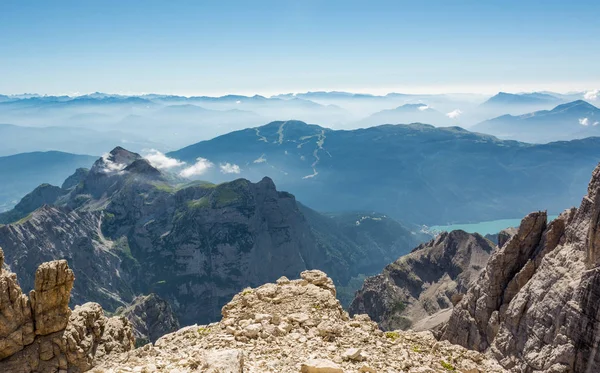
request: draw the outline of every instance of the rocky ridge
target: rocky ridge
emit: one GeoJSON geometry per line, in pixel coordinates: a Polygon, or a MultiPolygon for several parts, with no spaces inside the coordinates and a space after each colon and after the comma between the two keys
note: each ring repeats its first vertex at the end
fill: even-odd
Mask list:
{"type": "Polygon", "coordinates": [[[547,225],[547,213],[542,211],[529,214],[522,221],[517,233],[502,247],[493,253],[485,269],[460,303],[456,305],[443,336],[447,340],[469,348],[487,352],[496,357],[505,368],[513,372],[527,373],[538,372],[575,372],[590,373],[600,370],[600,351],[597,347],[600,339],[600,292],[600,164],[594,171],[586,195],[578,209],[574,208],[564,212],[547,225]]]}
{"type": "MultiPolygon", "coordinates": [[[[68,306],[74,279],[73,271],[69,269],[66,261],[58,260],[40,265],[36,272],[34,289],[28,296],[22,293],[15,274],[4,269],[0,269],[0,371],[15,373],[78,373],[87,371],[101,359],[109,355],[128,351],[133,348],[133,336],[127,320],[123,318],[106,318],[100,305],[93,303],[87,303],[72,310],[68,306]]],[[[4,263],[4,254],[0,248],[0,268],[4,263]]]]}
{"type": "Polygon", "coordinates": [[[299,280],[292,280],[282,277],[277,282],[243,290],[222,308],[222,321],[213,324],[189,326],[159,339],[154,345],[149,344],[139,349],[118,355],[111,355],[103,364],[92,369],[94,373],[139,372],[286,373],[295,372],[318,373],[371,372],[445,372],[454,370],[464,372],[503,372],[497,363],[480,353],[452,345],[446,341],[438,342],[430,332],[384,332],[366,315],[358,315],[350,318],[335,297],[335,288],[331,279],[319,270],[303,271],[299,280]]]}
{"type": "Polygon", "coordinates": [[[178,320],[169,303],[159,297],[155,294],[151,294],[146,296],[137,296],[129,306],[117,309],[115,314],[126,318],[132,326],[136,341],[137,346],[150,342],[154,343],[158,338],[168,333],[174,332],[180,328],[178,320]]]}
{"type": "Polygon", "coordinates": [[[381,274],[367,278],[352,302],[349,309],[350,314],[367,314],[385,330],[402,329],[425,330],[437,327],[449,318],[453,305],[459,301],[485,266],[494,246],[491,242],[478,234],[471,234],[458,230],[439,234],[434,240],[416,247],[411,253],[401,257],[393,263],[385,267],[381,274]]]}

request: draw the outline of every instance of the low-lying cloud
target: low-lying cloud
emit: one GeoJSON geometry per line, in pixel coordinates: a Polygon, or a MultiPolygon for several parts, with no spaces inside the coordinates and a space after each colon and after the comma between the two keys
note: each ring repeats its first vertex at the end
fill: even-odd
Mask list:
{"type": "Polygon", "coordinates": [[[463,112],[459,109],[456,109],[448,113],[445,115],[451,119],[455,119],[459,117],[462,113],[463,112]]]}
{"type": "Polygon", "coordinates": [[[177,167],[181,167],[185,165],[185,162],[177,160],[178,159],[168,157],[163,153],[157,150],[152,149],[148,154],[143,157],[148,160],[152,166],[158,169],[168,169],[177,167]]]}
{"type": "Polygon", "coordinates": [[[207,159],[200,157],[196,159],[196,163],[190,166],[183,169],[179,174],[180,176],[189,178],[190,177],[201,175],[205,173],[206,171],[215,165],[207,159]]]}
{"type": "Polygon", "coordinates": [[[102,156],[103,161],[103,165],[104,167],[100,170],[103,172],[108,174],[109,173],[116,173],[121,171],[125,169],[127,166],[126,164],[117,163],[111,160],[109,155],[111,154],[107,153],[102,156]]]}
{"type": "Polygon", "coordinates": [[[430,109],[431,108],[427,105],[423,105],[421,106],[420,107],[419,105],[418,110],[423,111],[430,109]]]}
{"type": "Polygon", "coordinates": [[[596,89],[585,93],[584,95],[584,99],[589,100],[595,101],[600,95],[600,89],[596,89]]]}
{"type": "Polygon", "coordinates": [[[579,124],[584,126],[588,126],[589,124],[589,119],[587,118],[580,118],[579,120],[579,124]]]}
{"type": "Polygon", "coordinates": [[[241,171],[240,167],[236,164],[224,163],[225,164],[220,164],[220,171],[225,174],[239,174],[241,171]]]}

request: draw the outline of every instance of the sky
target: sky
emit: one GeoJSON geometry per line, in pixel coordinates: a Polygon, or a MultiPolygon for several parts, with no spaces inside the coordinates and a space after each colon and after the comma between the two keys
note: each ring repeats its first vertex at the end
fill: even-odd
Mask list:
{"type": "Polygon", "coordinates": [[[190,95],[263,94],[325,90],[339,90],[380,94],[389,92],[418,93],[469,92],[484,93],[552,90],[562,92],[598,89],[600,85],[600,0],[516,0],[342,1],[326,0],[158,1],[152,0],[132,1],[1,0],[0,5],[0,93],[83,94],[97,91],[124,94],[157,93],[190,95]]]}

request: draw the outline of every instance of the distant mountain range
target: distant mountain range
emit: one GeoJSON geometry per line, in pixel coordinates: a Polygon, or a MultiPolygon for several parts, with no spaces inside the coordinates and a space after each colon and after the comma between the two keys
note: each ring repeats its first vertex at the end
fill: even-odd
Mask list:
{"type": "Polygon", "coordinates": [[[48,152],[36,152],[0,157],[0,212],[10,209],[27,193],[43,183],[61,184],[64,180],[78,168],[85,167],[90,167],[97,157],[82,155],[78,155],[53,151],[48,152]]]}
{"type": "Polygon", "coordinates": [[[590,172],[600,159],[600,138],[537,145],[501,140],[491,136],[470,132],[459,127],[437,128],[424,124],[386,125],[350,131],[337,131],[296,121],[270,123],[265,126],[238,131],[189,146],[167,155],[193,165],[201,158],[209,161],[214,166],[203,168],[199,178],[217,182],[239,177],[257,180],[269,174],[278,185],[294,194],[310,207],[323,211],[369,210],[380,211],[400,220],[423,224],[445,224],[451,222],[482,221],[514,217],[536,209],[546,208],[553,214],[577,203],[587,184],[590,172]]]}
{"type": "Polygon", "coordinates": [[[504,138],[537,143],[541,143],[564,140],[579,139],[594,136],[600,136],[600,109],[582,99],[556,106],[553,110],[543,110],[517,116],[506,115],[485,121],[470,128],[474,131],[492,134],[504,138]]]}
{"type": "Polygon", "coordinates": [[[404,124],[417,122],[431,124],[435,126],[441,126],[448,125],[452,123],[451,119],[447,115],[443,114],[423,103],[418,103],[416,104],[406,104],[393,109],[382,110],[367,117],[357,122],[357,125],[362,126],[370,126],[386,124],[404,124]]]}

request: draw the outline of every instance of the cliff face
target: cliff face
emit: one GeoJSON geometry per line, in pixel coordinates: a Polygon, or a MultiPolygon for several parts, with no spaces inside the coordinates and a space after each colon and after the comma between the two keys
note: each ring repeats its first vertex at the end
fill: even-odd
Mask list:
{"type": "Polygon", "coordinates": [[[0,227],[0,244],[5,250],[7,264],[20,275],[22,288],[31,289],[34,285],[32,273],[40,263],[58,258],[66,259],[77,277],[72,298],[75,303],[94,300],[111,312],[132,302],[136,295],[154,293],[169,303],[182,324],[213,321],[219,317],[221,307],[244,286],[254,286],[277,279],[281,275],[296,276],[305,269],[320,268],[328,271],[337,282],[343,284],[358,274],[386,263],[379,253],[397,257],[395,253],[418,244],[410,231],[382,221],[380,226],[366,226],[361,229],[365,231],[377,228],[394,236],[376,245],[352,237],[328,218],[298,204],[293,195],[277,190],[272,180],[267,177],[255,184],[243,179],[217,185],[199,182],[189,182],[159,171],[139,155],[117,147],[112,152],[97,160],[89,171],[79,170],[66,181],[60,196],[51,205],[36,199],[27,208],[38,208],[21,221],[0,227]],[[320,225],[324,220],[330,225],[320,225]]]}
{"type": "Polygon", "coordinates": [[[586,195],[579,208],[565,211],[550,224],[546,224],[546,212],[538,212],[530,214],[524,218],[518,231],[503,247],[493,253],[485,269],[464,298],[454,309],[443,337],[451,342],[482,351],[488,351],[499,359],[504,367],[516,372],[594,372],[600,370],[600,351],[597,346],[600,335],[600,286],[600,270],[598,254],[600,234],[600,165],[594,172],[586,195]]]}
{"type": "Polygon", "coordinates": [[[139,346],[150,342],[154,343],[159,338],[164,335],[178,330],[180,327],[179,323],[169,303],[154,294],[144,296],[137,296],[129,306],[118,309],[116,314],[127,319],[131,325],[136,339],[136,345],[139,346]]]}
{"type": "Polygon", "coordinates": [[[362,289],[357,292],[349,310],[351,314],[366,313],[385,330],[410,328],[416,330],[431,329],[446,321],[454,304],[463,296],[485,266],[493,248],[493,244],[478,234],[469,234],[463,231],[454,231],[449,233],[445,232],[426,244],[421,245],[385,268],[381,274],[366,279],[362,289]]]}
{"type": "Polygon", "coordinates": [[[126,371],[141,372],[163,371],[167,372],[274,373],[301,372],[305,373],[384,372],[438,372],[449,371],[499,373],[504,371],[493,359],[486,358],[483,354],[444,342],[437,342],[430,332],[383,332],[365,314],[350,318],[335,297],[336,290],[331,279],[320,271],[314,270],[301,272],[301,279],[292,280],[282,277],[277,282],[243,290],[222,308],[222,321],[208,325],[193,325],[162,337],[155,344],[118,355],[112,355],[101,365],[93,369],[94,373],[113,373],[126,371]]]}
{"type": "MultiPolygon", "coordinates": [[[[68,267],[65,260],[43,263],[37,270],[35,276],[35,286],[28,296],[22,293],[15,274],[3,269],[0,272],[0,371],[16,373],[43,373],[58,372],[77,373],[87,371],[96,364],[97,360],[105,357],[112,353],[119,353],[131,350],[133,346],[133,338],[129,324],[122,318],[106,318],[100,306],[94,303],[88,303],[73,310],[69,309],[70,292],[73,286],[74,274],[68,267]]],[[[0,248],[0,268],[4,258],[3,252],[0,248]]]]}

